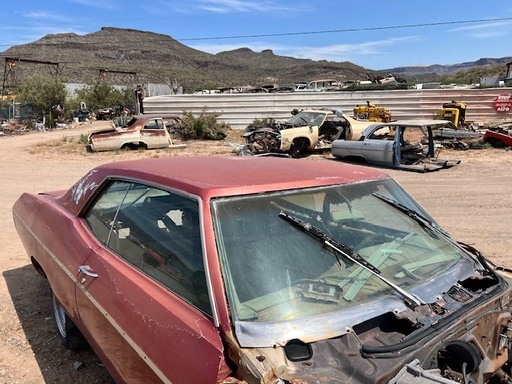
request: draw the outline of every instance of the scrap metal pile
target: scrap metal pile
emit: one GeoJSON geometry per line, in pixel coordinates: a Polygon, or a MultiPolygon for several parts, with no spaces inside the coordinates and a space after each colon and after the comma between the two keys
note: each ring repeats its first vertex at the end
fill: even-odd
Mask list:
{"type": "Polygon", "coordinates": [[[7,122],[3,122],[0,126],[0,136],[17,134],[21,134],[29,131],[33,129],[32,124],[30,124],[26,122],[20,122],[12,121],[14,122],[9,121],[9,122],[5,121],[7,122]]]}

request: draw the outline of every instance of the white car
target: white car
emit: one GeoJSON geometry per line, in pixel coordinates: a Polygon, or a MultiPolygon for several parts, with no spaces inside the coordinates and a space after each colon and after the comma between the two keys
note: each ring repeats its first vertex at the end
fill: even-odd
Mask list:
{"type": "Polygon", "coordinates": [[[239,154],[287,154],[295,158],[303,157],[315,151],[330,150],[332,141],[341,138],[352,140],[358,140],[362,132],[371,122],[357,120],[338,110],[323,108],[307,109],[300,111],[296,110],[292,111],[293,116],[288,121],[274,121],[270,124],[262,126],[248,126],[243,135],[247,144],[239,154]]]}

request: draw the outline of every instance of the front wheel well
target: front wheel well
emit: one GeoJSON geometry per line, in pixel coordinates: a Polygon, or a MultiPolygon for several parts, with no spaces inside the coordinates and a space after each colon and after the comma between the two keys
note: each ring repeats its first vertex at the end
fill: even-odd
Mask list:
{"type": "Polygon", "coordinates": [[[307,137],[298,137],[293,139],[292,143],[289,150],[290,154],[293,158],[298,158],[306,156],[309,148],[311,144],[310,141],[307,137]]]}

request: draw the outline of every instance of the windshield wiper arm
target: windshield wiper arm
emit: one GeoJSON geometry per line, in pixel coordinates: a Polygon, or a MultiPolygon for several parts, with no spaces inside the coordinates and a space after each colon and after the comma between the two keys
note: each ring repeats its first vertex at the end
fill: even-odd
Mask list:
{"type": "Polygon", "coordinates": [[[444,239],[455,246],[469,256],[480,265],[482,274],[485,271],[489,271],[489,268],[486,269],[487,263],[479,252],[475,254],[472,253],[452,238],[447,232],[431,221],[416,211],[393,199],[376,192],[372,195],[396,208],[410,217],[421,225],[437,233],[444,239]]]}
{"type": "Polygon", "coordinates": [[[360,256],[357,252],[344,244],[340,243],[333,239],[324,232],[311,224],[286,213],[282,210],[279,214],[279,216],[298,228],[308,233],[321,242],[332,249],[340,255],[363,268],[392,288],[402,296],[407,305],[413,308],[426,304],[425,302],[404,290],[381,275],[380,270],[360,256]]]}
{"type": "Polygon", "coordinates": [[[421,225],[430,229],[431,229],[444,236],[450,238],[449,234],[437,225],[416,211],[393,199],[381,194],[375,191],[372,195],[389,204],[396,208],[410,217],[421,225]]]}

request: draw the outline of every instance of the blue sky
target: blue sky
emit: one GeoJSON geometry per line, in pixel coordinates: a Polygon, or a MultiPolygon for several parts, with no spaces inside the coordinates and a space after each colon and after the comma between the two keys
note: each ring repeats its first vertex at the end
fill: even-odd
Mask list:
{"type": "Polygon", "coordinates": [[[72,32],[81,35],[96,32],[103,26],[135,29],[168,35],[190,47],[212,53],[247,47],[257,52],[267,49],[273,50],[275,54],[315,60],[348,61],[366,68],[377,70],[410,65],[455,64],[485,57],[495,58],[512,56],[512,3],[508,0],[495,0],[489,3],[481,0],[452,1],[440,0],[417,1],[411,0],[308,0],[279,1],[273,0],[68,0],[61,1],[20,0],[3,2],[2,7],[2,21],[0,25],[0,53],[12,46],[32,42],[48,34],[72,32]]]}

